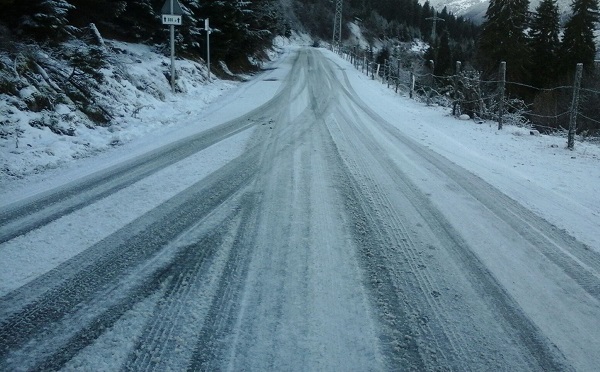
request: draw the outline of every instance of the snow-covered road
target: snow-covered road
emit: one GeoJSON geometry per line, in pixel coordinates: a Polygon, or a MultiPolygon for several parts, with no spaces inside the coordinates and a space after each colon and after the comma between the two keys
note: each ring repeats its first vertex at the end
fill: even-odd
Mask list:
{"type": "MultiPolygon", "coordinates": [[[[74,181],[1,207],[0,252],[9,264],[0,264],[0,358],[0,370],[321,370],[473,370],[594,370],[600,363],[600,254],[550,223],[481,178],[406,135],[368,103],[378,98],[355,91],[357,72],[328,51],[298,47],[285,56],[277,66],[223,101],[203,119],[209,127],[74,181]]],[[[407,111],[393,121],[413,120],[418,114],[407,111]]]]}

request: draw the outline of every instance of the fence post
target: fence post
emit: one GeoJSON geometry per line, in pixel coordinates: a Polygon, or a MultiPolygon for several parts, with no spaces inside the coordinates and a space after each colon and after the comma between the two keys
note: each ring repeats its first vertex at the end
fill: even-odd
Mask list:
{"type": "Polygon", "coordinates": [[[500,64],[499,76],[500,78],[500,90],[499,94],[500,98],[499,104],[498,123],[498,130],[501,130],[503,126],[503,121],[504,99],[505,92],[506,76],[506,62],[502,61],[500,64]]]}
{"type": "Polygon", "coordinates": [[[453,109],[452,114],[453,116],[457,116],[457,110],[459,103],[460,99],[460,95],[458,89],[459,74],[461,69],[461,61],[456,61],[455,69],[455,73],[453,81],[454,89],[455,100],[453,104],[453,109]]]}
{"type": "Polygon", "coordinates": [[[409,96],[412,100],[413,97],[415,85],[415,77],[414,72],[411,71],[410,74],[410,80],[411,78],[410,85],[410,89],[409,96]]]}
{"type": "Polygon", "coordinates": [[[578,113],[579,97],[579,93],[581,85],[582,74],[583,70],[583,63],[578,63],[576,67],[575,80],[574,84],[572,102],[571,106],[570,121],[569,126],[567,147],[570,151],[574,149],[574,139],[576,131],[576,121],[578,113]]]}
{"type": "Polygon", "coordinates": [[[388,67],[388,61],[387,58],[384,62],[383,79],[382,83],[386,84],[386,88],[387,86],[389,89],[389,84],[388,67]]]}
{"type": "Polygon", "coordinates": [[[400,61],[398,57],[397,62],[397,68],[396,83],[396,87],[395,92],[398,93],[399,84],[400,78],[400,61]]]}
{"type": "Polygon", "coordinates": [[[386,60],[385,67],[385,74],[387,86],[388,89],[390,85],[390,70],[391,60],[386,60]]]}
{"type": "Polygon", "coordinates": [[[431,95],[433,94],[434,84],[434,69],[435,65],[433,60],[429,60],[429,61],[431,65],[431,82],[429,85],[429,92],[427,92],[426,97],[427,97],[426,104],[428,107],[431,103],[431,95]]]}

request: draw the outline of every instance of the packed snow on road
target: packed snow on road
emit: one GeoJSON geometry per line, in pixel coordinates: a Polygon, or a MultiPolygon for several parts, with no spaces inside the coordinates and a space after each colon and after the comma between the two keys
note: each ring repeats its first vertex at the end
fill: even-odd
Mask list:
{"type": "MultiPolygon", "coordinates": [[[[64,161],[40,173],[24,171],[22,177],[0,181],[0,370],[459,370],[564,370],[595,371],[600,363],[600,216],[600,147],[580,141],[571,152],[562,136],[530,135],[529,129],[509,125],[499,132],[493,122],[458,121],[447,109],[409,99],[356,70],[349,62],[325,49],[286,45],[277,59],[261,73],[240,84],[216,82],[206,88],[168,97],[170,104],[149,110],[122,126],[132,134],[117,147],[107,145],[94,156],[64,161]],[[156,125],[156,120],[169,115],[169,125],[156,125]]],[[[2,146],[2,159],[14,159],[13,148],[2,146]]]]}

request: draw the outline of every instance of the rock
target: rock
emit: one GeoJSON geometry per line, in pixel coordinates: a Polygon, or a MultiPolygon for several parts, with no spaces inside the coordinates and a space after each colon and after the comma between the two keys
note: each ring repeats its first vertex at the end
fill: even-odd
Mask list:
{"type": "Polygon", "coordinates": [[[469,115],[467,114],[463,114],[459,116],[459,119],[462,120],[469,120],[471,119],[469,115]]]}
{"type": "Polygon", "coordinates": [[[541,136],[540,132],[537,130],[530,130],[530,135],[537,136],[541,136]]]}

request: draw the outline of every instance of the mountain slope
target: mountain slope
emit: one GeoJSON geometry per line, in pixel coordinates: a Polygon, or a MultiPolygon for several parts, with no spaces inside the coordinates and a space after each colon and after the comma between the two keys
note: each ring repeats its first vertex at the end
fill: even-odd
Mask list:
{"type": "MultiPolygon", "coordinates": [[[[443,0],[429,0],[429,4],[439,11],[446,7],[448,11],[458,16],[463,16],[469,18],[478,23],[482,22],[489,4],[489,0],[453,0],[449,1],[443,0]]],[[[570,0],[558,0],[557,2],[561,13],[564,15],[570,12],[570,0]]],[[[530,0],[530,9],[533,11],[539,4],[541,0],[530,0]]],[[[427,0],[419,0],[419,3],[424,4],[427,0]]]]}

